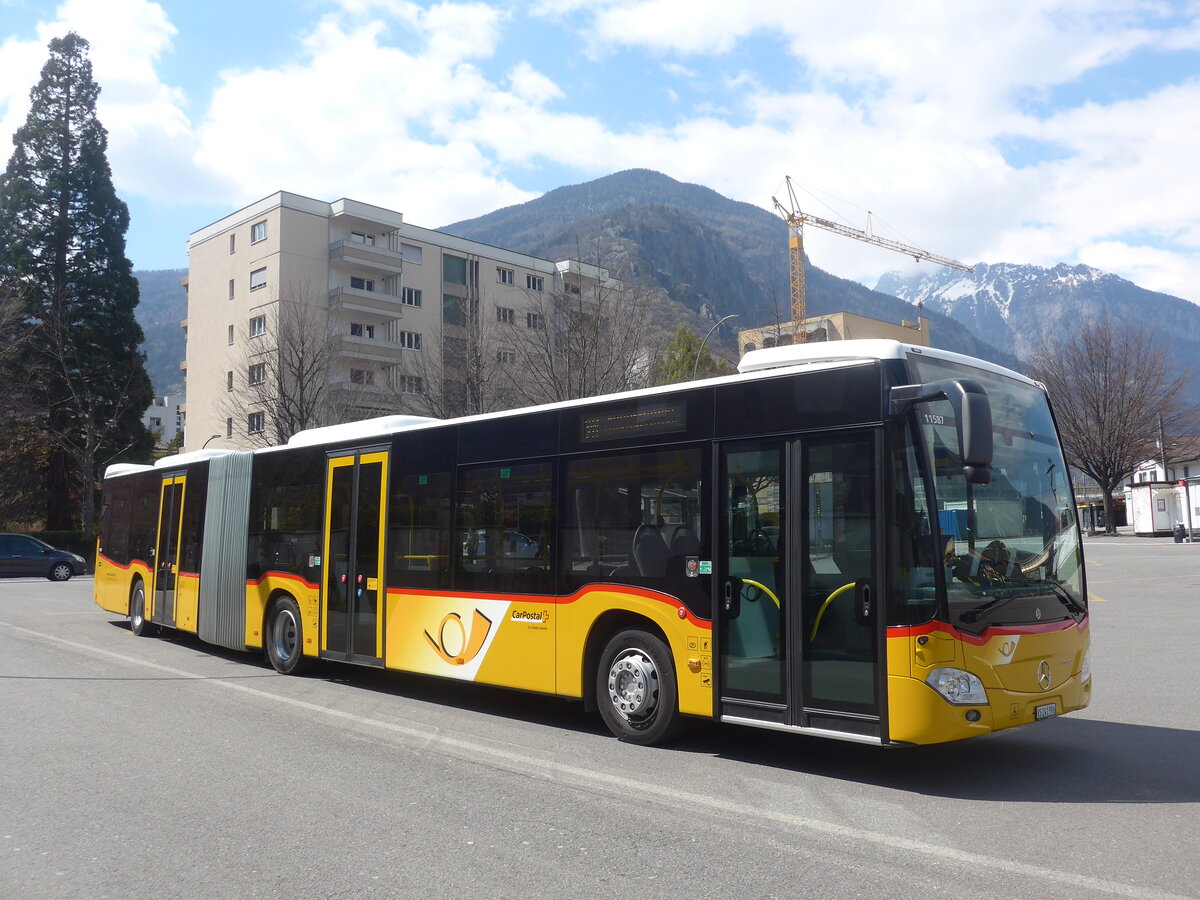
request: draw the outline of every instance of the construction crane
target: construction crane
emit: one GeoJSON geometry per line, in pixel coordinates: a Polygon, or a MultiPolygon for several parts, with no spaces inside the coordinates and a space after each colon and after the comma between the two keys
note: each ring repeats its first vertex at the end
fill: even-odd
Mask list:
{"type": "Polygon", "coordinates": [[[861,230],[843,224],[802,212],[789,175],[785,178],[788,194],[789,208],[785,208],[776,198],[772,197],[774,205],[789,227],[789,262],[792,309],[792,317],[796,327],[795,342],[802,343],[807,342],[807,331],[803,326],[806,315],[806,286],[803,244],[803,225],[809,225],[912,256],[917,261],[926,260],[967,272],[974,272],[973,268],[958,262],[900,242],[877,236],[871,233],[870,211],[868,212],[867,229],[861,230]]]}

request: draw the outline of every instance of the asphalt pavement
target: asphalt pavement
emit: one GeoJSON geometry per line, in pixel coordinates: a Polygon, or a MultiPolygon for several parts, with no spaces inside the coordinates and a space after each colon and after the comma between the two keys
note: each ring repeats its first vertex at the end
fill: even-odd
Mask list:
{"type": "Polygon", "coordinates": [[[258,657],[205,646],[191,637],[134,638],[122,620],[90,604],[90,578],[59,585],[27,578],[0,582],[0,898],[387,897],[1104,897],[1200,897],[1200,653],[1200,546],[1125,536],[1085,538],[1091,605],[1093,706],[1079,713],[974,741],[894,752],[701,722],[670,748],[638,748],[612,740],[596,717],[557,699],[330,664],[305,678],[278,676],[258,657]]]}

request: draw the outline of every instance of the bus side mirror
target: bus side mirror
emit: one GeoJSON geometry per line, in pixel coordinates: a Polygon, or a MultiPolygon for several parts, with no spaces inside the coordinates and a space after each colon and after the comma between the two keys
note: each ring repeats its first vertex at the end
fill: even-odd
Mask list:
{"type": "Polygon", "coordinates": [[[990,401],[982,385],[976,381],[965,379],[950,379],[937,382],[892,387],[890,410],[891,418],[901,418],[907,415],[915,405],[941,399],[948,399],[955,411],[955,422],[964,476],[969,483],[984,485],[990,482],[990,468],[993,457],[993,437],[990,401]]]}

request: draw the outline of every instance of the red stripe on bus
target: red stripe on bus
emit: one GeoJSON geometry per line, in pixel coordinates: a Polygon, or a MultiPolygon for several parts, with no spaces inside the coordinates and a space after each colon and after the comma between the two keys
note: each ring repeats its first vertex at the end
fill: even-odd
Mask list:
{"type": "Polygon", "coordinates": [[[996,637],[1012,635],[1035,634],[1047,634],[1076,628],[1081,632],[1087,630],[1091,617],[1085,616],[1083,620],[1077,623],[1073,620],[1069,619],[1041,624],[1001,626],[990,626],[977,636],[962,631],[946,623],[934,621],[915,626],[891,626],[887,628],[887,636],[891,638],[896,637],[917,636],[939,632],[971,644],[983,645],[996,637]]]}
{"type": "Polygon", "coordinates": [[[443,591],[389,587],[387,593],[428,597],[472,599],[476,598],[516,603],[563,605],[573,603],[590,593],[602,591],[620,593],[674,606],[680,618],[699,628],[711,630],[711,621],[698,618],[675,597],[649,589],[621,584],[594,584],[585,586],[570,595],[563,596],[553,595],[509,594],[478,591],[443,591]]]}
{"type": "Polygon", "coordinates": [[[318,590],[320,585],[309,582],[305,579],[293,573],[274,571],[268,571],[256,579],[247,579],[246,584],[249,587],[255,587],[259,586],[268,578],[273,578],[295,582],[311,590],[318,590]]]}

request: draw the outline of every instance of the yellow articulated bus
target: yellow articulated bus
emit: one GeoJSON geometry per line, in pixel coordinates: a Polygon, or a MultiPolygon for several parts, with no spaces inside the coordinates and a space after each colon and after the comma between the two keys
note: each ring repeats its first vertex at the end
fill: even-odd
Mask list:
{"type": "Polygon", "coordinates": [[[1044,387],[1004,368],[947,352],[884,341],[850,341],[762,350],[747,354],[736,376],[448,421],[398,416],[301,432],[283,446],[254,451],[201,451],[108,470],[95,582],[97,605],[128,618],[135,635],[176,628],[223,647],[264,652],[279,673],[300,673],[319,660],[335,660],[563,696],[597,708],[614,735],[637,744],[664,741],[688,716],[879,745],[930,744],[985,734],[1078,710],[1090,702],[1088,612],[1075,500],[1044,387]]]}

